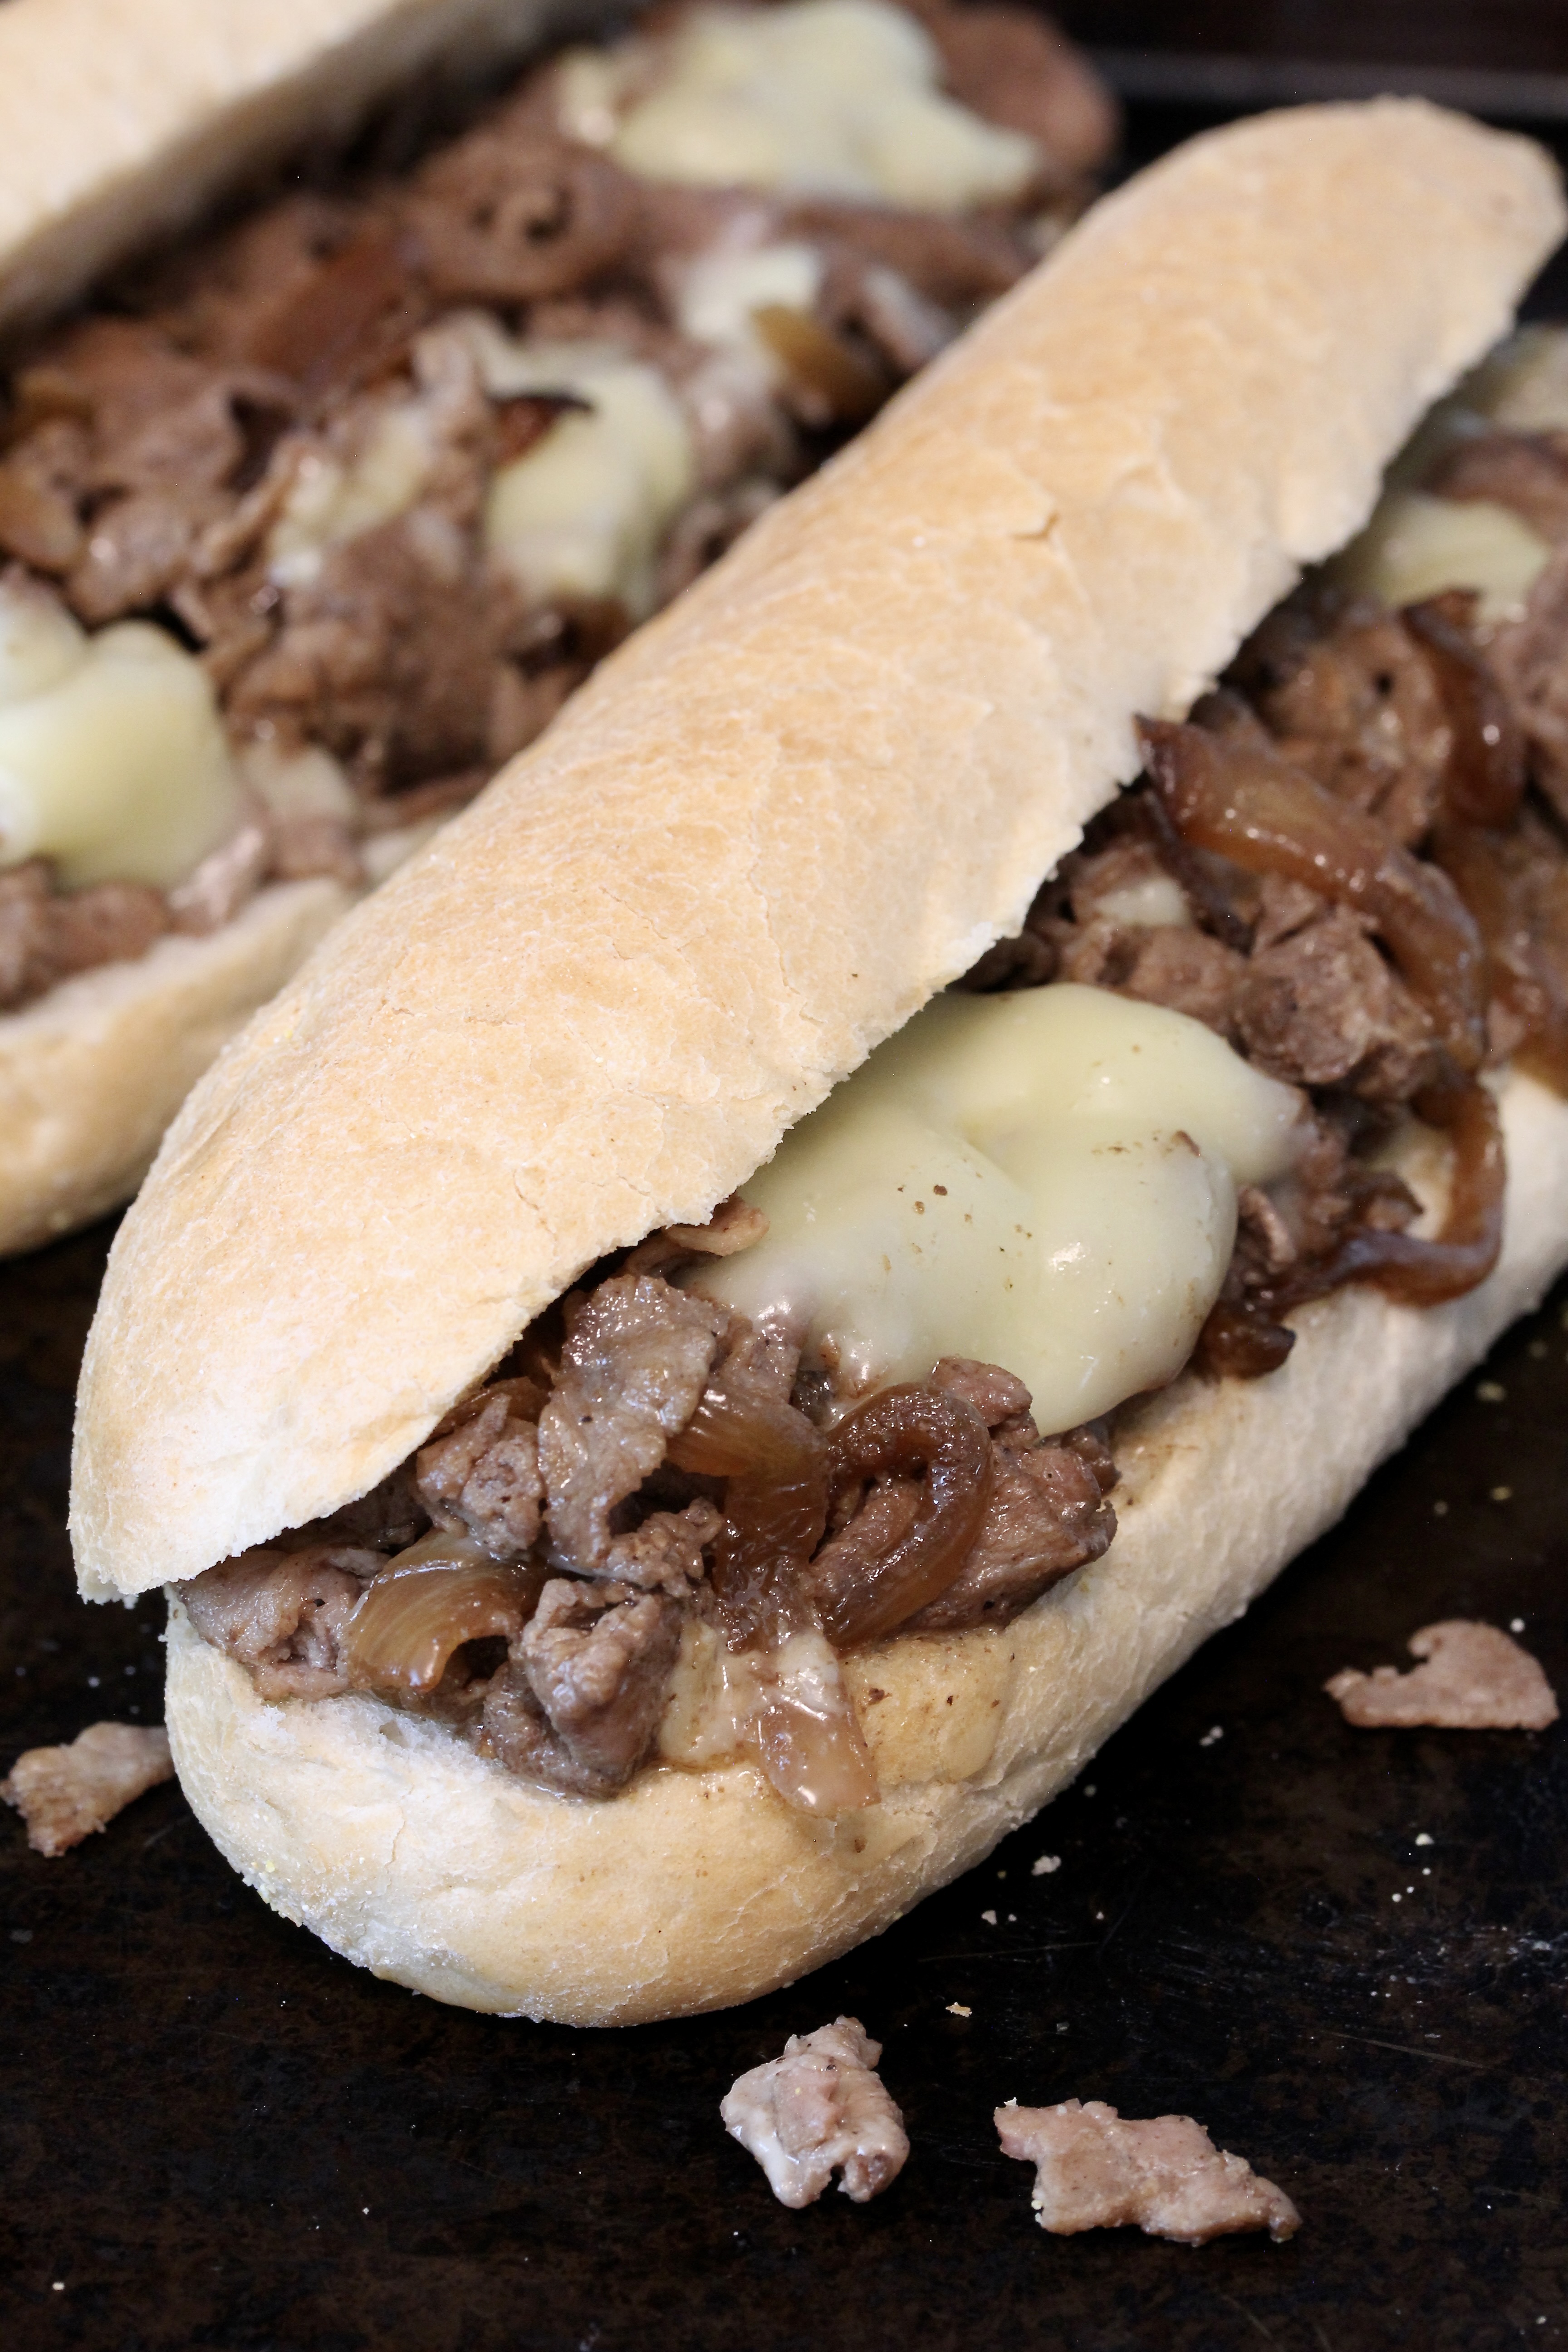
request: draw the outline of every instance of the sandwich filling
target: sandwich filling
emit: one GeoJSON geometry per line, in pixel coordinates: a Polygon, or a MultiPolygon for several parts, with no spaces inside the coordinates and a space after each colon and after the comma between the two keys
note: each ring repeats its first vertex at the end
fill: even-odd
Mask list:
{"type": "Polygon", "coordinates": [[[318,187],[298,185],[104,296],[27,352],[10,378],[0,443],[0,1012],[27,1003],[72,973],[140,954],[165,932],[216,929],[268,878],[374,882],[541,730],[605,651],[680,588],[1027,268],[1084,205],[1115,133],[1110,105],[1074,51],[1031,14],[921,0],[791,0],[766,9],[689,1],[645,35],[556,58],[437,144],[405,114],[318,187]]]}
{"type": "Polygon", "coordinates": [[[179,1588],[195,1630],[249,1670],[263,1698],[311,1704],[355,1690],[435,1713],[500,1766],[567,1795],[608,1797],[640,1771],[752,1753],[788,1802],[829,1815],[876,1802],[877,1782],[839,1665],[844,1651],[904,1634],[1002,1624],[1112,1543],[1117,1417],[1176,1375],[1264,1377],[1291,1350],[1290,1310],[1350,1281],[1419,1308],[1483,1281],[1500,1252],[1505,1176],[1494,1075],[1509,1065],[1568,1092],[1568,333],[1520,337],[1424,426],[1362,541],[1268,617],[1187,723],[1143,726],[1147,769],[1042,888],[1025,926],[847,1079],[707,1226],[670,1229],[590,1271],[380,1488],[179,1588]]]}

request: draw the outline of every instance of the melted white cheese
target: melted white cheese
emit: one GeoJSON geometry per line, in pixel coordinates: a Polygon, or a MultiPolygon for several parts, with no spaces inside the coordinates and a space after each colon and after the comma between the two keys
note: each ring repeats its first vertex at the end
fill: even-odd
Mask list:
{"type": "Polygon", "coordinates": [[[1452,499],[1397,488],[1385,492],[1364,531],[1337,561],[1334,573],[1348,586],[1395,608],[1459,586],[1480,591],[1479,617],[1489,623],[1518,616],[1551,551],[1546,542],[1511,510],[1490,501],[1452,499]]]}
{"type": "Polygon", "coordinates": [[[146,623],[122,622],[89,638],[54,601],[0,583],[0,867],[40,855],[55,860],[59,880],[68,888],[116,878],[169,887],[180,881],[234,829],[240,813],[240,792],[211,688],[200,664],[162,630],[146,623]]]}
{"type": "Polygon", "coordinates": [[[430,416],[418,402],[389,407],[376,421],[363,446],[351,463],[315,449],[303,454],[267,543],[268,576],[279,585],[299,586],[316,579],[327,551],[408,510],[416,503],[429,476],[435,453],[430,416]]]}
{"type": "Polygon", "coordinates": [[[501,399],[531,393],[568,393],[589,404],[584,411],[564,413],[526,455],[499,470],[489,488],[485,521],[487,546],[530,593],[542,600],[560,595],[619,598],[634,619],[647,614],[655,602],[655,561],[664,532],[696,488],[697,469],[691,431],[679,398],[658,370],[608,345],[513,343],[487,321],[475,320],[471,331],[487,391],[501,399]]]}
{"type": "Polygon", "coordinates": [[[696,257],[680,275],[677,302],[677,318],[685,335],[716,349],[743,354],[757,363],[759,373],[771,379],[782,373],[776,357],[756,331],[753,321],[757,310],[773,306],[806,314],[814,311],[825,272],[819,252],[808,244],[793,241],[743,249],[718,247],[696,257]]]}
{"type": "Polygon", "coordinates": [[[683,1276],[684,1284],[805,1343],[806,1362],[837,1364],[839,1385],[857,1391],[926,1375],[938,1357],[953,1352],[1005,1365],[1030,1386],[1041,1428],[1064,1429],[1173,1378],[1186,1361],[1227,1267],[1235,1238],[1237,1185],[1273,1181],[1290,1167],[1299,1140],[1300,1096],[1255,1072],[1208,1029],[1183,1015],[1069,983],[998,997],[944,996],[926,1009],[785,1138],[773,1161],[742,1189],[771,1223],[762,1242],[683,1276]]]}
{"type": "Polygon", "coordinates": [[[942,93],[940,57],[930,37],[905,11],[882,0],[793,0],[791,5],[745,11],[720,6],[693,12],[660,45],[635,41],[605,55],[576,51],[564,62],[558,85],[561,120],[571,134],[607,149],[626,170],[653,180],[696,185],[787,189],[950,212],[1015,197],[1038,165],[1038,151],[1027,136],[997,127],[942,93]]]}

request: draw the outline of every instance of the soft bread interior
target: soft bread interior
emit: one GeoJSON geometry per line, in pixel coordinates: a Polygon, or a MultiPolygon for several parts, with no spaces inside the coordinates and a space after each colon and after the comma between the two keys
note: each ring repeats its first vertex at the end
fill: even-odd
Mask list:
{"type": "Polygon", "coordinates": [[[106,965],[60,984],[30,1007],[0,1017],[0,1254],[28,1248],[74,1228],[129,1198],[153,1160],[161,1136],[190,1087],[255,1010],[275,993],[352,901],[352,894],[331,879],[319,878],[265,888],[237,918],[205,938],[166,937],[136,961],[106,965]]]}
{"type": "Polygon", "coordinates": [[[1037,885],[1135,764],[1133,713],[1180,715],[1298,573],[1365,519],[1385,463],[1427,404],[1494,340],[1564,219],[1554,171],[1536,148],[1415,102],[1262,117],[1194,142],[1112,197],[835,462],[600,670],[543,740],[331,939],[190,1097],[116,1246],[84,1368],[72,1524],[84,1591],[132,1592],[191,1573],[371,1486],[587,1264],[664,1223],[701,1219],[870,1048],[1019,920],[1037,885]]]}
{"type": "Polygon", "coordinates": [[[612,9],[587,0],[8,0],[0,14],[0,329],[59,310],[108,265],[193,219],[213,197],[312,136],[341,142],[374,102],[416,75],[522,58],[555,29],[604,22],[612,9]]]}
{"type": "Polygon", "coordinates": [[[736,2002],[795,1978],[888,1926],[922,1895],[971,1865],[1075,1776],[1100,1743],[1213,1631],[1238,1615],[1289,1558],[1336,1519],[1371,1470],[1568,1261],[1568,1103],[1516,1076],[1504,1094],[1510,1177],[1505,1255],[1493,1277],[1468,1297],[1433,1311],[1395,1308],[1371,1289],[1347,1291],[1301,1314],[1296,1351],[1268,1379],[1208,1386],[1190,1375],[1142,1412],[1120,1444],[1119,1532],[1109,1552],[1000,1633],[901,1638],[850,1659],[849,1673],[886,1795],[880,1807],[819,1824],[785,1806],[748,1763],[700,1773],[658,1768],[605,1805],[547,1795],[473,1756],[447,1728],[398,1714],[370,1696],[266,1705],[240,1668],[196,1638],[176,1600],[170,1624],[167,1719],[181,1781],[197,1815],[229,1861],[272,1906],[376,1973],[458,2005],[581,2024],[627,2023],[736,2002]]]}

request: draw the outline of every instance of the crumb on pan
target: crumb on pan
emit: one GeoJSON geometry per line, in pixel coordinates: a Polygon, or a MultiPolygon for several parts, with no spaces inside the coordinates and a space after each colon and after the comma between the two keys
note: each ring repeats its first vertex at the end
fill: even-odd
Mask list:
{"type": "Polygon", "coordinates": [[[1538,1661],[1500,1629],[1479,1622],[1454,1620],[1426,1626],[1409,1637],[1408,1649],[1422,1663],[1407,1673],[1384,1664],[1368,1675],[1348,1667],[1332,1677],[1323,1687],[1339,1703],[1346,1721],[1360,1727],[1426,1726],[1451,1728],[1545,1728],[1558,1718],[1556,1698],[1538,1661]]]}
{"type": "Polygon", "coordinates": [[[19,1756],[8,1779],[0,1783],[0,1797],[23,1814],[31,1848],[47,1857],[64,1853],[93,1832],[100,1832],[128,1804],[150,1789],[174,1776],[168,1738],[163,1727],[143,1727],[107,1722],[91,1725],[70,1745],[33,1748],[19,1756]]]}
{"type": "Polygon", "coordinates": [[[1047,2108],[1000,2106],[994,2116],[1004,2154],[1037,2166],[1032,2200],[1041,2228],[1057,2235],[1136,2223],[1145,2233],[1196,2246],[1222,2234],[1267,2228],[1277,2243],[1296,2233],[1300,2218],[1292,2201],[1275,2184],[1255,2174],[1244,2159],[1215,2148],[1205,2129],[1190,2117],[1172,2116],[1123,2121],[1109,2104],[1072,2100],[1047,2108]]]}
{"type": "Polygon", "coordinates": [[[788,2207],[799,2209],[818,2200],[836,2168],[841,2170],[840,2189],[855,2202],[866,2202],[895,2179],[910,2152],[901,2116],[875,2071],[882,2051],[855,2018],[842,2017],[809,2034],[790,2037],[782,2056],[741,2075],[720,2105],[726,2129],[761,2163],[775,2198],[788,2207]]]}

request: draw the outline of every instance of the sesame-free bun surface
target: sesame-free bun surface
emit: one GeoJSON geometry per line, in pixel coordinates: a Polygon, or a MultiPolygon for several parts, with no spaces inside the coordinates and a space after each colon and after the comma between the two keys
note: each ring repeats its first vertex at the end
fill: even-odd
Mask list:
{"type": "Polygon", "coordinates": [[[1371,1289],[1345,1291],[1298,1317],[1298,1347],[1279,1373],[1209,1386],[1190,1376],[1139,1414],[1119,1442],[1118,1533],[1108,1553],[1002,1631],[896,1639],[847,1662],[885,1793],[879,1808],[821,1824],[790,1810],[746,1762],[702,1773],[657,1768],[605,1804],[550,1796],[477,1758],[447,1728],[396,1713],[370,1696],[267,1705],[240,1668],[195,1635],[176,1599],[170,1616],[167,1720],[180,1780],[195,1812],[227,1858],[272,1906],[374,1972],[458,2005],[581,2024],[626,2023],[729,2004],[787,1981],[889,1925],[924,1894],[966,1869],[1064,1785],[1150,1691],[1341,1513],[1367,1474],[1514,1316],[1535,1302],[1568,1255],[1568,1104],[1518,1078],[1504,1098],[1510,1173],[1506,1255],[1487,1285],[1435,1311],[1394,1307],[1371,1289]]]}
{"type": "Polygon", "coordinates": [[[110,263],[191,220],[213,196],[312,137],[341,142],[375,101],[416,75],[522,57],[556,25],[590,23],[608,11],[546,0],[5,0],[0,10],[0,330],[58,310],[110,263]]]}
{"type": "MultiPolygon", "coordinates": [[[[667,1223],[700,1221],[869,1050],[1020,919],[1037,884],[1136,763],[1133,714],[1181,715],[1305,564],[1342,543],[1371,509],[1383,467],[1427,404],[1491,343],[1563,223],[1556,175],[1537,148],[1415,102],[1266,116],[1194,142],[1108,200],[828,468],[767,516],[720,565],[603,666],[543,740],[328,941],[189,1098],[115,1247],[84,1368],[72,1519],[83,1590],[102,1597],[184,1577],[361,1493],[407,1454],[548,1301],[602,1254],[667,1223]]],[[[193,1690],[219,1667],[184,1661],[193,1690]]]]}
{"type": "Polygon", "coordinates": [[[353,899],[349,890],[321,878],[266,888],[235,919],[206,938],[166,937],[138,959],[95,969],[56,987],[33,1005],[0,1017],[0,1254],[29,1248],[75,1227],[129,1199],[153,1160],[161,1136],[191,1085],[255,1010],[275,993],[353,899]]]}

